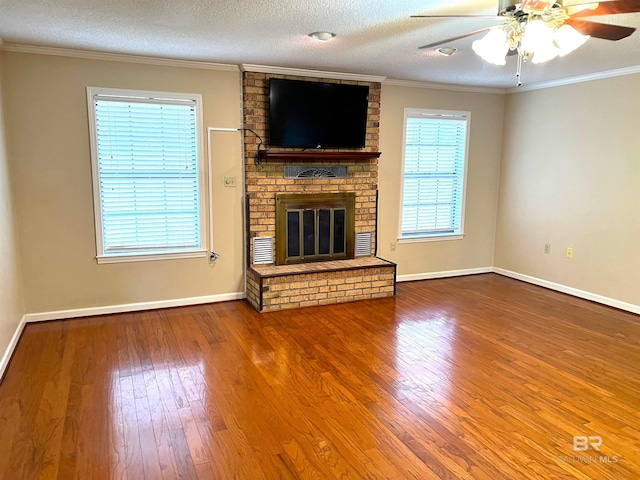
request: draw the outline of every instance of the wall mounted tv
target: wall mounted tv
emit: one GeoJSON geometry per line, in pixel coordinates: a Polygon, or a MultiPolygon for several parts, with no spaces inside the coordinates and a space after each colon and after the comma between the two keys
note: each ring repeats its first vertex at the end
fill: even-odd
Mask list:
{"type": "Polygon", "coordinates": [[[270,82],[269,101],[269,142],[270,146],[316,148],[361,148],[365,146],[365,139],[367,120],[369,86],[280,79],[271,78],[270,82]]]}

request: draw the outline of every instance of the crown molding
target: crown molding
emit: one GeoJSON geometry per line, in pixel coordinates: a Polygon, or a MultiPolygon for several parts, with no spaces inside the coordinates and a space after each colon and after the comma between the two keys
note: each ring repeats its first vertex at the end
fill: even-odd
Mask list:
{"type": "Polygon", "coordinates": [[[377,76],[358,74],[305,69],[247,64],[242,64],[240,67],[243,72],[249,72],[273,74],[297,76],[334,79],[358,81],[376,83],[382,83],[387,78],[383,76],[377,76]]]}
{"type": "Polygon", "coordinates": [[[506,94],[524,93],[523,92],[550,88],[591,81],[628,75],[636,74],[640,73],[640,66],[633,66],[618,69],[594,73],[546,82],[542,82],[529,85],[524,85],[520,87],[515,87],[507,89],[506,94]]]}
{"type": "Polygon", "coordinates": [[[237,65],[223,64],[208,62],[171,59],[134,55],[99,52],[92,51],[40,46],[16,44],[0,44],[0,50],[9,52],[58,56],[87,59],[95,60],[112,61],[173,67],[236,72],[240,70],[237,65]]]}
{"type": "Polygon", "coordinates": [[[478,93],[501,94],[505,94],[507,89],[494,87],[483,87],[459,85],[452,84],[434,83],[418,81],[402,80],[388,79],[384,81],[384,85],[405,87],[414,88],[420,88],[442,90],[478,93]]]}
{"type": "Polygon", "coordinates": [[[470,86],[417,81],[389,79],[383,76],[378,76],[305,69],[247,64],[237,65],[198,61],[171,59],[136,55],[120,54],[53,47],[5,43],[0,37],[0,51],[68,57],[174,67],[235,72],[241,71],[309,77],[315,77],[379,83],[385,83],[383,85],[476,93],[503,94],[514,94],[603,79],[640,73],[640,66],[634,66],[572,77],[546,82],[507,88],[470,86]]]}

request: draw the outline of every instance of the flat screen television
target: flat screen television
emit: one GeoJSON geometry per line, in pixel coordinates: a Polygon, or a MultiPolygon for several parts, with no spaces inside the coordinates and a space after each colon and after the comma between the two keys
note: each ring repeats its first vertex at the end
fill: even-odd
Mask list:
{"type": "Polygon", "coordinates": [[[270,82],[269,99],[269,142],[270,146],[313,148],[361,148],[365,146],[367,119],[369,86],[279,79],[271,78],[270,82]]]}

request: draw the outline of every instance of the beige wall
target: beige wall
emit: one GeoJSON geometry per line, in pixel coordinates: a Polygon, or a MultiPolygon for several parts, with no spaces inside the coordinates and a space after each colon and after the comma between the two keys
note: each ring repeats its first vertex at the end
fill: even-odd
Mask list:
{"type": "MultiPolygon", "coordinates": [[[[383,85],[381,99],[379,183],[379,256],[397,262],[399,276],[495,266],[640,305],[640,257],[633,252],[640,232],[636,205],[640,205],[639,137],[633,133],[633,115],[640,105],[636,75],[504,96],[500,95],[383,85]],[[397,241],[401,195],[403,108],[424,108],[472,111],[464,240],[400,244],[391,252],[389,243],[397,241]],[[574,247],[574,259],[568,260],[564,255],[567,246],[574,247]],[[552,254],[543,254],[544,242],[552,243],[552,254]],[[525,136],[545,141],[524,141],[525,136]]],[[[241,134],[224,132],[212,133],[215,249],[222,257],[212,265],[203,259],[192,259],[96,265],[86,98],[86,85],[93,86],[202,93],[205,127],[238,127],[241,121],[239,73],[3,52],[2,80],[7,150],[0,139],[0,252],[6,260],[0,273],[0,348],[7,342],[24,310],[32,313],[243,292],[243,215],[241,134]],[[237,176],[238,188],[223,188],[223,176],[237,176]],[[13,204],[18,229],[14,228],[7,170],[11,169],[13,204]],[[23,309],[17,263],[21,265],[25,303],[23,309]],[[20,262],[15,254],[16,238],[20,238],[20,262]]]]}
{"type": "Polygon", "coordinates": [[[381,99],[380,149],[382,153],[379,163],[379,256],[398,263],[398,275],[416,275],[435,272],[491,267],[493,262],[498,177],[501,151],[504,96],[494,94],[461,92],[383,85],[381,99]],[[461,240],[439,241],[405,244],[397,244],[396,251],[390,251],[390,243],[397,240],[399,233],[399,219],[401,199],[401,190],[404,108],[418,108],[471,111],[471,121],[465,215],[465,237],[461,240]]]}
{"type": "Polygon", "coordinates": [[[17,231],[15,227],[13,206],[9,176],[8,158],[5,140],[5,129],[4,118],[2,114],[3,99],[7,97],[3,93],[4,72],[2,59],[0,54],[0,260],[0,358],[5,351],[24,313],[24,308],[18,262],[17,231]]]}
{"type": "Polygon", "coordinates": [[[640,140],[637,117],[640,107],[639,75],[631,75],[511,95],[506,100],[504,140],[496,241],[495,266],[633,304],[640,305],[640,175],[640,140]],[[566,247],[574,248],[574,259],[566,258],[566,247]],[[551,255],[543,254],[545,243],[551,243],[551,255]]]}
{"type": "Polygon", "coordinates": [[[243,230],[241,137],[239,132],[213,133],[213,213],[215,249],[221,256],[213,265],[203,258],[96,265],[96,252],[86,96],[86,87],[90,86],[198,93],[203,95],[204,127],[240,127],[240,73],[113,62],[5,52],[5,115],[11,120],[8,126],[8,139],[19,233],[26,311],[32,313],[243,292],[243,230]],[[223,176],[236,176],[239,184],[237,188],[223,188],[223,176]]]}

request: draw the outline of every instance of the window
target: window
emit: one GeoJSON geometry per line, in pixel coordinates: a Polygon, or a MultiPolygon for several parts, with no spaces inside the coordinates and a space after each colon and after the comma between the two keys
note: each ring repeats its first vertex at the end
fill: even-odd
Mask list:
{"type": "Polygon", "coordinates": [[[93,88],[87,88],[90,126],[97,252],[98,263],[120,262],[182,257],[205,256],[203,231],[202,184],[202,167],[200,142],[201,118],[201,95],[195,95],[93,88]]]}
{"type": "Polygon", "coordinates": [[[470,114],[469,112],[423,110],[419,109],[405,109],[404,167],[403,172],[402,205],[400,241],[422,241],[432,239],[447,239],[462,238],[463,233],[465,181],[470,114]]]}

